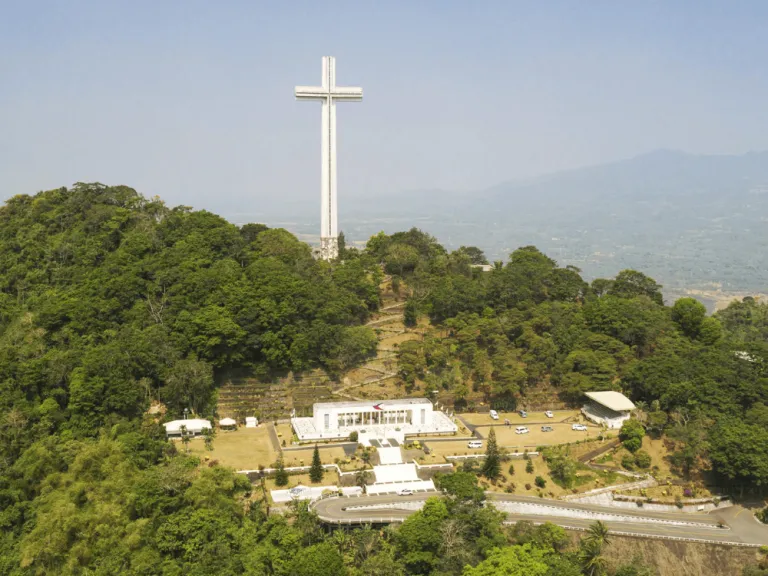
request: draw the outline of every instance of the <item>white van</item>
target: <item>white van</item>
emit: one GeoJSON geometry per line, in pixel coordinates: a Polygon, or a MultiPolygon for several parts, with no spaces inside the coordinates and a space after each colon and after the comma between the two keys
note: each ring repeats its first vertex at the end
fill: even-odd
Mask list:
{"type": "Polygon", "coordinates": [[[473,449],[481,448],[482,446],[482,441],[478,440],[472,440],[468,442],[467,447],[473,449]]]}
{"type": "Polygon", "coordinates": [[[518,426],[515,431],[517,435],[518,434],[525,434],[529,433],[529,429],[527,427],[523,426],[518,426]]]}
{"type": "Polygon", "coordinates": [[[495,420],[498,420],[499,418],[498,412],[495,410],[490,410],[490,417],[495,420]]]}

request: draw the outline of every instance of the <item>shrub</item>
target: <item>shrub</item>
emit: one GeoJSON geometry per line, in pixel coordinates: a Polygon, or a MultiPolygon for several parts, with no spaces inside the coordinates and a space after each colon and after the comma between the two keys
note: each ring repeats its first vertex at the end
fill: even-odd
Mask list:
{"type": "Polygon", "coordinates": [[[637,507],[643,507],[643,505],[644,505],[642,500],[636,500],[636,503],[637,507]]]}
{"type": "Polygon", "coordinates": [[[634,461],[638,468],[643,469],[649,469],[651,462],[651,458],[647,451],[642,450],[638,450],[635,455],[634,461]]]}
{"type": "Polygon", "coordinates": [[[680,509],[684,508],[683,507],[683,502],[681,497],[680,496],[676,496],[675,499],[675,505],[680,509]]]}
{"type": "Polygon", "coordinates": [[[530,490],[531,489],[531,485],[530,483],[526,483],[525,486],[526,490],[530,490]]]}
{"type": "Polygon", "coordinates": [[[683,496],[687,498],[691,498],[693,495],[692,490],[689,488],[685,488],[683,491],[683,496]]]}
{"type": "Polygon", "coordinates": [[[536,476],[535,481],[535,485],[540,488],[544,488],[546,485],[547,481],[541,476],[536,476]]]}
{"type": "Polygon", "coordinates": [[[359,436],[357,431],[352,431],[349,436],[349,441],[357,443],[358,442],[358,438],[359,436]]]}
{"type": "Polygon", "coordinates": [[[279,459],[277,463],[275,477],[275,482],[276,486],[286,486],[288,483],[288,474],[284,467],[283,459],[279,459]]]}
{"type": "Polygon", "coordinates": [[[526,467],[526,471],[529,475],[530,474],[534,472],[534,466],[532,460],[529,459],[527,462],[526,467]]]}
{"type": "Polygon", "coordinates": [[[635,466],[635,457],[631,454],[627,454],[622,457],[621,463],[624,468],[629,470],[633,470],[635,466]]]}
{"type": "Polygon", "coordinates": [[[645,433],[645,430],[643,426],[638,420],[631,419],[624,422],[619,434],[620,439],[627,450],[633,453],[640,449],[642,445],[642,439],[645,433]]]}
{"type": "Polygon", "coordinates": [[[512,462],[509,466],[508,471],[511,476],[514,476],[515,474],[515,470],[514,465],[512,462]]]}

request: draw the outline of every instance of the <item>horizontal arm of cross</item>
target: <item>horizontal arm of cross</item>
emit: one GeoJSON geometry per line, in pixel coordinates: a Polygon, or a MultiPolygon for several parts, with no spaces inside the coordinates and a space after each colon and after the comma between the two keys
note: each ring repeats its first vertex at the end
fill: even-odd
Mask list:
{"type": "Polygon", "coordinates": [[[334,87],[331,91],[321,86],[297,86],[295,89],[295,97],[300,100],[326,100],[330,95],[333,99],[349,101],[358,101],[362,100],[363,94],[362,88],[354,87],[334,87]]]}

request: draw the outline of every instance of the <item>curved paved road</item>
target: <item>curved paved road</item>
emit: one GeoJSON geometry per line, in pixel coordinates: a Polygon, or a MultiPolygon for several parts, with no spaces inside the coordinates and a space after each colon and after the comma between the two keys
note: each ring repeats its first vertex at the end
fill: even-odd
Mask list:
{"type": "MultiPolygon", "coordinates": [[[[656,538],[710,541],[724,544],[757,546],[768,544],[768,527],[757,522],[749,511],[736,505],[706,514],[647,512],[537,498],[494,493],[486,493],[489,500],[503,506],[507,503],[523,505],[524,511],[517,513],[508,513],[509,521],[527,520],[538,523],[549,521],[567,528],[586,529],[595,519],[573,517],[578,511],[604,515],[602,518],[613,532],[633,536],[656,538]],[[725,528],[718,527],[719,522],[725,524],[725,528]],[[684,526],[674,522],[685,522],[684,526]]],[[[428,497],[437,493],[421,493],[410,496],[382,495],[353,498],[328,498],[315,503],[314,508],[321,520],[328,523],[339,524],[388,523],[401,522],[415,511],[402,508],[367,509],[358,507],[422,502],[428,497]]]]}

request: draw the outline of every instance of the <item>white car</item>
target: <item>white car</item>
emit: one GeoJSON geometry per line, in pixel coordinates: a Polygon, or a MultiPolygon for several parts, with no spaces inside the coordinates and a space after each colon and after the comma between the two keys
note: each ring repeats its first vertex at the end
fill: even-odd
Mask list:
{"type": "Polygon", "coordinates": [[[545,412],[545,416],[548,418],[553,418],[554,416],[552,412],[553,411],[547,411],[545,412]]]}
{"type": "Polygon", "coordinates": [[[577,431],[587,431],[587,426],[582,424],[573,424],[572,426],[572,430],[577,431]]]}
{"type": "Polygon", "coordinates": [[[530,432],[528,428],[524,426],[517,426],[515,432],[517,434],[526,434],[530,432]]]}
{"type": "Polygon", "coordinates": [[[400,496],[409,496],[413,494],[413,491],[410,489],[405,488],[398,490],[397,494],[400,496]]]}
{"type": "Polygon", "coordinates": [[[495,410],[490,410],[490,417],[495,420],[498,420],[499,418],[498,412],[495,410]]]}
{"type": "Polygon", "coordinates": [[[468,442],[467,447],[473,449],[477,449],[482,447],[482,441],[478,440],[473,440],[468,442]]]}

